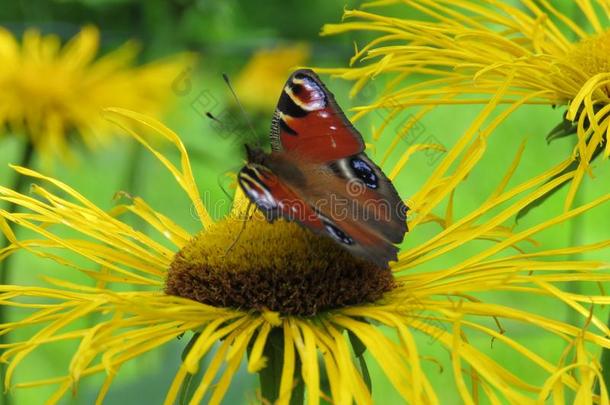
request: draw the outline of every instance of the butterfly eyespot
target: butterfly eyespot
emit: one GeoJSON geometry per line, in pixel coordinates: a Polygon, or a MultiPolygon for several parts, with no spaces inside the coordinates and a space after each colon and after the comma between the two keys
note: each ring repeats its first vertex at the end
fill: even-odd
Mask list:
{"type": "MultiPolygon", "coordinates": [[[[317,111],[324,109],[326,106],[326,96],[323,90],[318,83],[310,77],[303,74],[296,74],[287,84],[285,91],[291,99],[291,101],[306,112],[317,111]]],[[[282,102],[278,106],[284,113],[293,116],[290,111],[282,109],[282,102]]],[[[283,103],[287,108],[291,108],[290,103],[283,103]]]]}
{"type": "Polygon", "coordinates": [[[293,94],[298,95],[303,91],[303,86],[299,84],[292,84],[292,87],[291,87],[293,94]]]}
{"type": "Polygon", "coordinates": [[[378,177],[375,173],[373,169],[363,160],[358,158],[354,158],[349,162],[352,168],[355,176],[362,180],[367,187],[373,189],[378,188],[378,177]]]}
{"type": "MultiPolygon", "coordinates": [[[[323,91],[317,83],[309,78],[303,80],[306,91],[307,98],[306,103],[309,111],[314,111],[323,109],[326,105],[326,97],[323,91]]],[[[305,95],[299,95],[302,97],[305,95]]]]}
{"type": "Polygon", "coordinates": [[[326,229],[331,236],[337,241],[346,245],[352,245],[354,244],[354,240],[350,237],[347,234],[337,227],[330,223],[325,221],[324,224],[326,229]]]}

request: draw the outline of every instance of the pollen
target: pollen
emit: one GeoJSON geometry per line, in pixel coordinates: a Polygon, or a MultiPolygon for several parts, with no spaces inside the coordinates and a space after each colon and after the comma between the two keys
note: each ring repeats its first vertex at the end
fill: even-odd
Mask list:
{"type": "Polygon", "coordinates": [[[610,32],[606,32],[595,36],[586,38],[575,44],[574,45],[568,56],[568,61],[573,66],[577,66],[580,72],[588,78],[601,73],[610,73],[610,32]]]}
{"type": "Polygon", "coordinates": [[[260,218],[245,222],[236,218],[228,218],[213,225],[198,234],[177,253],[170,267],[165,288],[167,294],[191,299],[208,305],[246,310],[271,310],[287,315],[311,316],[326,310],[376,301],[396,286],[391,271],[355,257],[328,238],[315,235],[294,223],[278,220],[271,224],[260,218]]]}

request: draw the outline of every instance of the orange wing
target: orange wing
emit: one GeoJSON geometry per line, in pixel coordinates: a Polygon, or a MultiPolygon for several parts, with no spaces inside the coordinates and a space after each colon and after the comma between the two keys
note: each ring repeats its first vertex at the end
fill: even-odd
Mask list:
{"type": "Polygon", "coordinates": [[[364,150],[364,144],[362,136],[352,125],[336,102],[333,95],[325,86],[314,72],[310,70],[298,70],[291,75],[284,86],[273,117],[270,136],[273,150],[299,154],[303,159],[313,162],[326,162],[357,154],[364,150]]]}

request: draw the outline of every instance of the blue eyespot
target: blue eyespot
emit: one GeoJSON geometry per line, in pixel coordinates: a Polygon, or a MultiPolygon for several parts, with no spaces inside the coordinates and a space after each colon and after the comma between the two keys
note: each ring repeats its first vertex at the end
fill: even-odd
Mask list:
{"type": "Polygon", "coordinates": [[[347,234],[337,227],[330,223],[325,221],[324,223],[327,230],[330,235],[337,241],[346,245],[353,245],[354,243],[353,239],[347,235],[347,234]]]}
{"type": "Polygon", "coordinates": [[[375,173],[372,167],[363,160],[359,158],[351,158],[350,164],[354,172],[354,175],[363,181],[368,188],[375,189],[379,187],[378,181],[378,177],[375,173]]]}

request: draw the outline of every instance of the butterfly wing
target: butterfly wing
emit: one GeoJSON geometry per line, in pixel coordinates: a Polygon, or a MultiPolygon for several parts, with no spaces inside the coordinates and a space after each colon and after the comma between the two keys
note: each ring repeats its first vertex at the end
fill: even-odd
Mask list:
{"type": "Polygon", "coordinates": [[[356,155],[334,161],[325,166],[328,176],[313,176],[309,178],[307,190],[311,190],[318,198],[327,199],[332,198],[349,201],[352,209],[351,216],[378,233],[386,240],[393,243],[400,243],[408,229],[406,221],[408,209],[390,180],[385,175],[379,167],[371,161],[364,152],[356,155]]]}
{"type": "MultiPolygon", "coordinates": [[[[398,207],[392,218],[393,222],[406,222],[406,216],[397,212],[406,209],[393,185],[377,165],[373,163],[364,152],[364,142],[362,136],[346,117],[332,94],[312,70],[302,69],[294,72],[286,81],[275,111],[270,135],[273,150],[292,155],[294,159],[310,163],[318,163],[332,168],[335,174],[347,183],[343,188],[350,186],[356,189],[364,185],[368,190],[366,196],[369,204],[387,202],[394,207],[398,207]]],[[[401,241],[407,229],[404,223],[400,236],[393,235],[392,241],[401,241]]]]}
{"type": "Polygon", "coordinates": [[[407,229],[406,220],[407,209],[391,182],[364,152],[363,138],[344,115],[334,98],[315,73],[310,70],[300,70],[293,73],[285,84],[274,115],[270,137],[274,152],[267,154],[259,150],[248,149],[248,163],[238,175],[239,184],[248,196],[265,214],[270,222],[279,217],[295,221],[313,231],[330,237],[354,254],[375,263],[381,267],[387,267],[389,260],[396,260],[397,247],[393,244],[401,242],[407,229]]]}
{"type": "Polygon", "coordinates": [[[314,72],[310,70],[303,69],[294,72],[287,81],[280,96],[272,121],[270,137],[273,150],[300,154],[304,159],[314,162],[326,162],[353,155],[363,152],[364,144],[362,136],[352,125],[336,102],[333,95],[325,86],[314,72]]]}
{"type": "Polygon", "coordinates": [[[319,214],[322,219],[325,228],[320,232],[330,237],[354,255],[366,259],[381,268],[388,268],[388,261],[396,261],[398,249],[394,244],[390,243],[378,233],[374,232],[369,228],[358,222],[349,220],[338,223],[323,215],[319,214]]]}
{"type": "MultiPolygon", "coordinates": [[[[335,162],[340,168],[315,166],[303,163],[299,166],[303,169],[304,182],[305,186],[297,189],[297,193],[308,204],[313,207],[324,225],[323,231],[337,242],[354,254],[375,263],[381,267],[387,267],[388,261],[396,260],[397,247],[393,244],[402,242],[404,235],[407,230],[406,219],[407,209],[390,182],[377,181],[375,189],[369,188],[360,178],[352,176],[349,180],[339,173],[343,170],[348,171],[348,166],[365,164],[372,170],[368,177],[370,186],[374,178],[381,180],[382,172],[364,155],[357,155],[349,159],[342,159],[335,162]]],[[[292,186],[299,187],[299,183],[292,186]]]]}
{"type": "Polygon", "coordinates": [[[266,167],[248,163],[238,174],[238,182],[246,194],[265,215],[268,221],[272,222],[279,218],[294,221],[317,234],[326,235],[356,256],[361,257],[383,268],[387,268],[389,260],[396,260],[397,247],[385,238],[378,228],[370,227],[347,214],[345,220],[338,222],[331,218],[337,208],[331,200],[327,200],[331,205],[325,204],[313,193],[302,190],[294,190],[294,184],[290,185],[285,182],[266,167]]]}
{"type": "Polygon", "coordinates": [[[321,220],[311,206],[305,202],[297,192],[289,185],[283,181],[274,173],[270,169],[263,165],[251,162],[247,164],[239,172],[237,177],[238,183],[244,192],[248,197],[263,213],[268,221],[272,222],[280,218],[298,222],[315,232],[321,232],[324,227],[321,220]]]}
{"type": "MultiPolygon", "coordinates": [[[[394,244],[401,242],[406,231],[406,208],[392,187],[392,193],[382,187],[391,187],[391,183],[379,185],[384,194],[368,188],[360,178],[349,182],[336,173],[347,168],[343,168],[351,162],[341,160],[337,161],[338,169],[327,166],[294,160],[290,155],[273,153],[269,155],[259,152],[253,152],[250,158],[256,162],[249,162],[239,173],[238,182],[246,194],[265,214],[268,220],[272,221],[280,217],[296,222],[319,234],[330,237],[340,245],[354,254],[385,268],[390,260],[396,260],[397,249],[394,244]],[[387,199],[386,194],[392,197],[387,199]]],[[[372,162],[366,161],[375,172],[369,174],[369,181],[382,173],[372,162]]],[[[367,157],[357,155],[361,160],[367,157]]]]}

